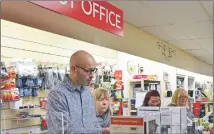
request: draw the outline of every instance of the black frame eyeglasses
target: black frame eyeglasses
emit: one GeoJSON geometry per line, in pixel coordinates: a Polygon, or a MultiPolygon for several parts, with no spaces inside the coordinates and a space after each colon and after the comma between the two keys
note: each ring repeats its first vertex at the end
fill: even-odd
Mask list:
{"type": "Polygon", "coordinates": [[[95,74],[96,73],[98,69],[96,68],[92,68],[86,69],[81,67],[77,65],[74,65],[77,67],[81,69],[88,74],[95,74]]]}

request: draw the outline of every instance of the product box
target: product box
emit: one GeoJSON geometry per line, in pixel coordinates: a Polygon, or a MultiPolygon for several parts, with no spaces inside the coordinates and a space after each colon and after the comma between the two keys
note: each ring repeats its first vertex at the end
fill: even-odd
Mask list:
{"type": "Polygon", "coordinates": [[[172,111],[168,108],[160,108],[161,116],[161,126],[160,124],[161,130],[161,134],[172,134],[172,111]]]}
{"type": "MultiPolygon", "coordinates": [[[[170,110],[171,110],[171,129],[172,133],[186,133],[187,131],[187,109],[183,107],[167,107],[165,108],[161,108],[161,113],[163,113],[163,111],[170,110]]],[[[161,119],[161,123],[163,123],[164,119],[161,119]]]]}
{"type": "Polygon", "coordinates": [[[160,120],[161,116],[160,109],[159,107],[139,107],[137,110],[137,116],[141,116],[144,117],[144,133],[147,134],[159,134],[160,132],[160,120]]]}
{"type": "Polygon", "coordinates": [[[136,117],[126,116],[111,116],[110,125],[110,133],[113,134],[144,134],[144,121],[143,117],[138,117],[134,116],[136,117]]]}

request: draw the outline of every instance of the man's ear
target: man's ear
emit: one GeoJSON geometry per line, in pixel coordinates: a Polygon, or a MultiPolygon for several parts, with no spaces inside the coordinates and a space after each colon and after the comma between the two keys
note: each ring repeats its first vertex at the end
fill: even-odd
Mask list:
{"type": "Polygon", "coordinates": [[[76,71],[76,68],[74,66],[70,66],[70,73],[72,73],[76,71]]]}

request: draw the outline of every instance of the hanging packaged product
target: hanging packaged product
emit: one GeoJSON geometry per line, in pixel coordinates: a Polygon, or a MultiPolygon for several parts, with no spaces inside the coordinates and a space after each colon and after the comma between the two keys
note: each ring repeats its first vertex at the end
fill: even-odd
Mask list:
{"type": "Polygon", "coordinates": [[[28,76],[37,76],[38,74],[38,70],[36,65],[32,59],[12,59],[11,61],[11,65],[15,67],[17,71],[17,73],[19,77],[28,76]]]}
{"type": "Polygon", "coordinates": [[[7,76],[8,74],[7,69],[4,62],[2,62],[0,63],[1,65],[1,77],[7,76]]]}
{"type": "Polygon", "coordinates": [[[15,82],[11,81],[7,81],[7,82],[1,84],[1,90],[11,90],[15,88],[16,88],[15,82]]]}
{"type": "Polygon", "coordinates": [[[16,73],[15,68],[14,67],[11,67],[7,68],[7,75],[1,76],[1,86],[7,83],[13,82],[14,83],[15,83],[16,73]]]}
{"type": "Polygon", "coordinates": [[[47,130],[47,122],[45,118],[41,117],[41,130],[47,130]]]}
{"type": "Polygon", "coordinates": [[[0,96],[0,107],[3,107],[4,105],[2,98],[0,96]]]}
{"type": "Polygon", "coordinates": [[[15,68],[11,66],[12,67],[9,67],[7,68],[8,72],[8,77],[11,78],[16,78],[16,72],[15,68]]]}
{"type": "Polygon", "coordinates": [[[7,101],[19,101],[20,99],[19,92],[20,91],[16,88],[12,90],[1,90],[1,97],[4,102],[7,101]]]}
{"type": "Polygon", "coordinates": [[[12,95],[12,101],[19,101],[20,99],[19,92],[18,88],[15,88],[15,89],[11,91],[12,95]]]}
{"type": "Polygon", "coordinates": [[[121,90],[123,90],[123,82],[121,81],[116,81],[114,85],[114,89],[121,90]]]}
{"type": "Polygon", "coordinates": [[[47,98],[43,97],[41,97],[40,100],[40,107],[43,109],[47,108],[46,107],[47,102],[47,98]]]}

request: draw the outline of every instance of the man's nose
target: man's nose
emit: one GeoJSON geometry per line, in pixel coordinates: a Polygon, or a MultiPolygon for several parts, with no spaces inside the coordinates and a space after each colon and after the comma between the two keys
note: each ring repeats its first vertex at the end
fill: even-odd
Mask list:
{"type": "Polygon", "coordinates": [[[90,78],[94,78],[94,74],[92,73],[90,73],[89,76],[90,78]]]}

